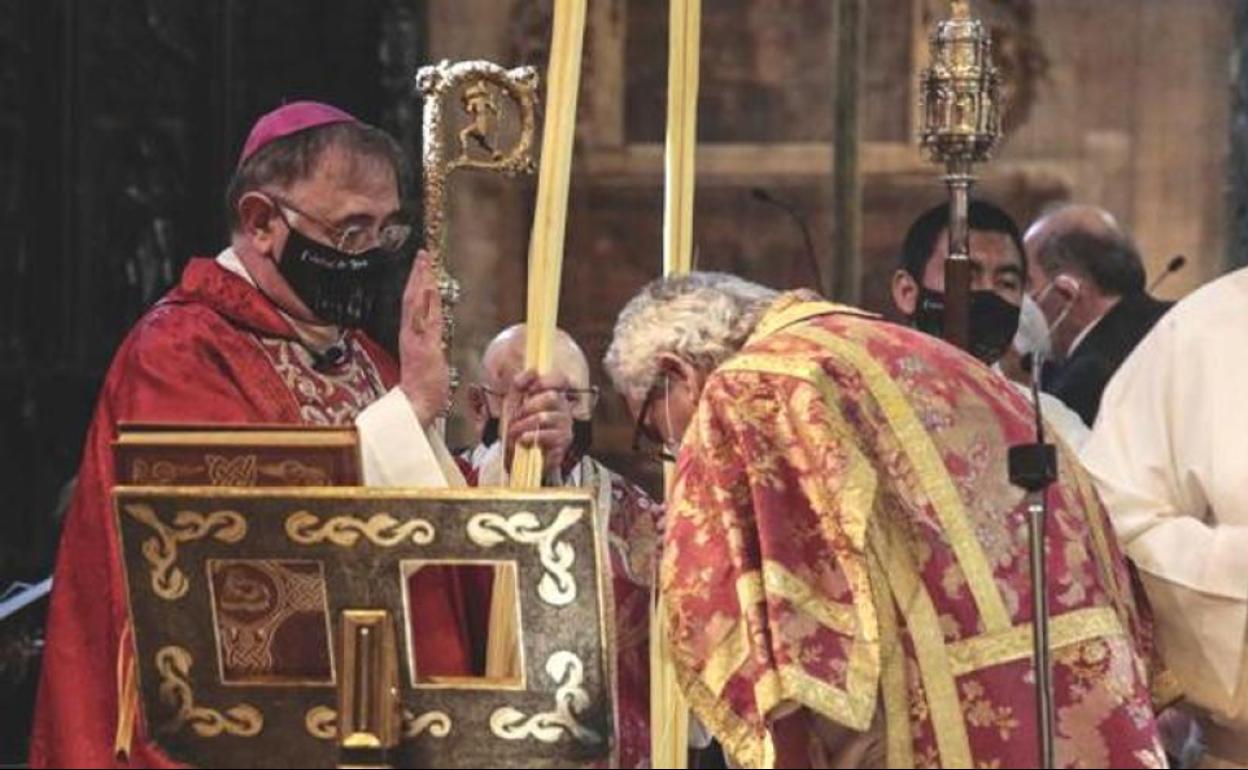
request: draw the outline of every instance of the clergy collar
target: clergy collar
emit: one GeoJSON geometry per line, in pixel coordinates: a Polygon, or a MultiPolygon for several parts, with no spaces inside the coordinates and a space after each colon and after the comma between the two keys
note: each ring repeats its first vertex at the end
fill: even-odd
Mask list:
{"type": "MultiPolygon", "coordinates": [[[[312,324],[296,319],[273,304],[274,309],[288,324],[298,340],[315,358],[330,357],[340,359],[345,348],[346,333],[337,326],[312,324]]],[[[258,290],[258,286],[239,257],[232,248],[228,247],[217,256],[216,261],[222,268],[242,278],[250,285],[258,290]]]]}

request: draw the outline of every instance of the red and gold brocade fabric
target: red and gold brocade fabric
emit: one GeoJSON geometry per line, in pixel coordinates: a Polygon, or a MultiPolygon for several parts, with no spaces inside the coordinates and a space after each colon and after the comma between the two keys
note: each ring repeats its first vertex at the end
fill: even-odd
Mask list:
{"type": "MultiPolygon", "coordinates": [[[[917,332],[851,311],[786,295],[774,304],[745,348],[710,377],[680,457],[676,486],[668,508],[662,578],[677,669],[692,708],[736,759],[747,766],[767,766],[777,758],[771,720],[796,705],[849,730],[881,732],[891,767],[1033,767],[1037,760],[1031,665],[1031,606],[1024,494],[1007,481],[1007,447],[1032,439],[1033,410],[1012,386],[968,355],[917,332]]],[[[1073,456],[1062,447],[1046,533],[1055,664],[1057,749],[1060,766],[1163,766],[1140,641],[1143,637],[1127,573],[1103,509],[1073,456]]]]}

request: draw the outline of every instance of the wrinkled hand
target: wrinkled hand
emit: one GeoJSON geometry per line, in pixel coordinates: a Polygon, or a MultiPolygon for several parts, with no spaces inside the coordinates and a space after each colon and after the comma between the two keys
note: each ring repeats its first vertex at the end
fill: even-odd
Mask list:
{"type": "Polygon", "coordinates": [[[447,407],[450,395],[450,369],[442,347],[444,323],[441,301],[432,259],[427,251],[421,250],[413,264],[403,295],[399,340],[401,373],[400,388],[408,399],[422,426],[428,427],[447,407]]]}
{"type": "Polygon", "coordinates": [[[567,387],[568,383],[564,374],[550,374],[539,377],[532,369],[517,376],[508,391],[504,405],[504,413],[511,415],[506,432],[506,467],[511,468],[516,445],[527,447],[535,444],[542,450],[544,473],[549,474],[561,468],[572,441],[572,418],[569,404],[558,389],[567,387]]]}

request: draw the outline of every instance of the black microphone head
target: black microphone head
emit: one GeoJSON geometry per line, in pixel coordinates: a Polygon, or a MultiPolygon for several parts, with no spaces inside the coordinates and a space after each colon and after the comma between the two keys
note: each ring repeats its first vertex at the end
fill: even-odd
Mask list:
{"type": "Polygon", "coordinates": [[[342,365],[350,356],[350,352],[344,341],[337,341],[323,352],[310,351],[314,370],[323,373],[334,369],[342,365]]]}
{"type": "Polygon", "coordinates": [[[766,190],[760,187],[751,187],[750,192],[751,196],[755,199],[762,202],[773,202],[774,200],[771,194],[766,190]]]}

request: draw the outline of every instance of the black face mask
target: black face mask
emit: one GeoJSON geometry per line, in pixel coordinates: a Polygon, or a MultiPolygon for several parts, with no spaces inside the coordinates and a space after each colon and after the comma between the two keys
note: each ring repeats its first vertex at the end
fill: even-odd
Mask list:
{"type": "Polygon", "coordinates": [[[500,428],[500,418],[493,416],[489,416],[484,424],[481,437],[481,444],[486,447],[492,446],[499,440],[500,428]]]}
{"type": "MultiPolygon", "coordinates": [[[[1006,352],[1017,332],[1021,308],[1001,298],[996,292],[985,290],[971,291],[969,314],[970,332],[970,353],[989,366],[999,360],[1006,352]]],[[[945,294],[922,287],[917,310],[913,318],[915,327],[931,336],[944,337],[945,294]]]]}
{"type": "Polygon", "coordinates": [[[321,321],[341,327],[354,328],[361,326],[371,313],[384,278],[394,258],[393,253],[381,248],[373,248],[356,255],[350,255],[311,239],[291,226],[278,268],[280,273],[311,312],[321,321]]]}

